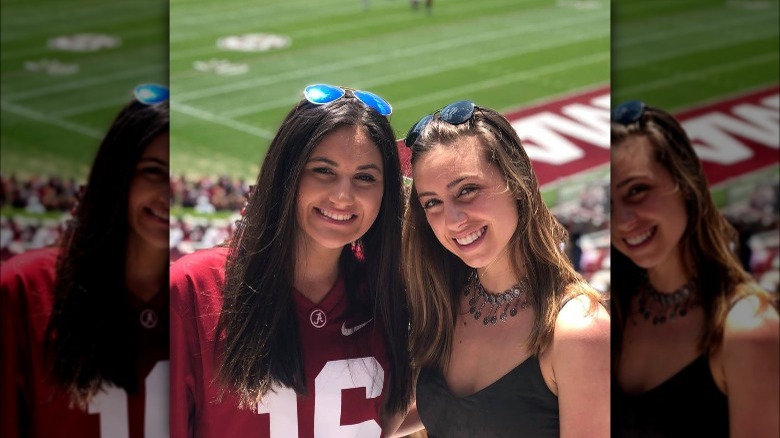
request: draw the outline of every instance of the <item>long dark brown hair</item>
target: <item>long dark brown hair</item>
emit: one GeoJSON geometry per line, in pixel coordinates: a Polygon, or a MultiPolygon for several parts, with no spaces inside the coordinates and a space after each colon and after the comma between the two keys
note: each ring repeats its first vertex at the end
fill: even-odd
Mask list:
{"type": "Polygon", "coordinates": [[[74,214],[74,218],[63,234],[56,270],[53,311],[46,332],[45,345],[47,356],[51,359],[54,378],[69,392],[74,403],[84,406],[106,382],[132,393],[137,391],[135,350],[131,348],[131,331],[135,323],[126,305],[125,270],[127,239],[130,228],[128,220],[128,199],[131,182],[138,162],[149,143],[159,135],[167,135],[169,128],[169,110],[168,101],[151,106],[132,100],[119,112],[101,143],[92,165],[87,183],[74,214]]]}
{"type": "MultiPolygon", "coordinates": [[[[505,118],[492,109],[479,107],[468,122],[453,126],[435,116],[420,134],[412,148],[411,167],[431,149],[451,147],[467,136],[477,138],[482,146],[485,160],[497,166],[505,177],[508,189],[517,202],[519,221],[510,242],[515,272],[521,272],[521,262],[528,275],[531,290],[536,293],[531,302],[537,315],[527,346],[535,354],[539,354],[551,341],[558,312],[567,299],[574,294],[585,294],[592,298],[595,305],[600,299],[598,293],[587,285],[568,259],[563,248],[568,239],[567,231],[548,209],[541,195],[535,174],[517,133],[505,118]]],[[[404,271],[407,284],[411,324],[410,347],[414,365],[421,367],[443,369],[447,366],[460,296],[470,268],[457,257],[440,244],[428,223],[416,190],[413,185],[404,222],[403,247],[404,271]]]]}
{"type": "Polygon", "coordinates": [[[385,405],[390,412],[405,412],[411,400],[411,374],[407,350],[408,318],[400,274],[400,251],[401,217],[403,196],[399,158],[389,121],[354,98],[343,98],[326,105],[314,105],[303,99],[290,111],[270,145],[255,186],[232,240],[227,261],[224,301],[217,328],[217,335],[223,348],[219,361],[218,378],[221,385],[236,390],[241,408],[255,404],[275,385],[290,387],[300,394],[306,394],[304,369],[292,291],[296,258],[296,235],[300,232],[296,219],[297,191],[304,166],[316,146],[329,134],[340,128],[354,126],[363,130],[382,152],[384,188],[381,206],[377,218],[358,244],[363,260],[349,244],[342,251],[339,268],[344,280],[350,309],[365,308],[377,315],[383,322],[391,365],[388,396],[385,405]],[[367,302],[358,292],[360,287],[367,287],[367,302]]]}
{"type": "MultiPolygon", "coordinates": [[[[765,306],[769,301],[769,295],[753,285],[750,275],[743,269],[735,250],[738,240],[735,229],[718,210],[710,194],[707,178],[685,130],[673,116],[660,109],[647,106],[642,116],[635,122],[625,125],[613,122],[611,126],[611,139],[612,149],[626,147],[625,143],[632,138],[643,137],[651,144],[657,161],[669,172],[683,199],[687,214],[687,223],[679,244],[682,255],[683,267],[687,277],[695,279],[705,317],[705,325],[699,339],[699,350],[711,354],[721,345],[727,314],[732,305],[740,298],[750,294],[757,294],[765,306]]],[[[611,288],[613,292],[611,302],[613,364],[619,364],[623,333],[632,296],[638,292],[644,271],[612,245],[611,252],[611,288]]]]}

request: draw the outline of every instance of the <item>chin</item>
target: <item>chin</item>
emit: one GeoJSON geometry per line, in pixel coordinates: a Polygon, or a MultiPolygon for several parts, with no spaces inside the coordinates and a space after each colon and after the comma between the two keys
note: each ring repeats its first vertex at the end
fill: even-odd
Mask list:
{"type": "Polygon", "coordinates": [[[148,234],[140,236],[142,241],[145,245],[151,249],[166,250],[170,250],[170,242],[168,232],[163,236],[158,233],[148,233],[148,234]]]}

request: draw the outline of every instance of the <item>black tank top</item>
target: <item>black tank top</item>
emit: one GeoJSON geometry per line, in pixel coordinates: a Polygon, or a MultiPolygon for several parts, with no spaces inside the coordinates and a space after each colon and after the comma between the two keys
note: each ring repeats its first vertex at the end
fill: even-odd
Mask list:
{"type": "Polygon", "coordinates": [[[487,387],[471,395],[460,397],[452,395],[441,372],[425,369],[421,371],[417,384],[417,406],[420,417],[430,438],[448,438],[467,437],[471,438],[512,437],[531,437],[536,438],[559,437],[559,418],[558,399],[549,389],[543,379],[537,356],[531,356],[508,373],[487,387]]]}
{"type": "Polygon", "coordinates": [[[612,381],[612,437],[619,438],[693,437],[724,438],[729,436],[728,404],[727,398],[718,388],[712,376],[707,355],[702,355],[666,381],[649,391],[635,395],[625,395],[620,389],[616,381],[612,381]]]}

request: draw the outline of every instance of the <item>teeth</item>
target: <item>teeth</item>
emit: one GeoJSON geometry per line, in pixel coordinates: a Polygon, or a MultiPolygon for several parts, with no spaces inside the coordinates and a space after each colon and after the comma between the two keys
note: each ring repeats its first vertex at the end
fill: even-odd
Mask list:
{"type": "Polygon", "coordinates": [[[322,215],[337,221],[346,221],[352,218],[353,214],[340,214],[321,209],[319,210],[322,215]]]}
{"type": "Polygon", "coordinates": [[[150,208],[151,213],[155,216],[163,220],[169,220],[169,212],[152,209],[150,208]]]}
{"type": "Polygon", "coordinates": [[[647,231],[646,232],[639,235],[625,238],[626,242],[631,245],[636,245],[640,244],[648,239],[653,233],[653,229],[651,229],[647,231]]]}
{"type": "Polygon", "coordinates": [[[455,239],[458,244],[461,245],[467,245],[472,243],[482,236],[484,232],[484,227],[464,237],[455,239]]]}

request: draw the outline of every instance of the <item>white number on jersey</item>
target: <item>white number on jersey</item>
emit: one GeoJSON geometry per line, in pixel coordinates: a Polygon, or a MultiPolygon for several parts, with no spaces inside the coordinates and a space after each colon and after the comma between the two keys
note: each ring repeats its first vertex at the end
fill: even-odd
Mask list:
{"type": "MultiPolygon", "coordinates": [[[[341,396],[343,389],[365,388],[367,399],[373,399],[381,394],[384,381],[384,371],[378,361],[372,357],[332,361],[326,363],[315,379],[315,397],[314,434],[315,438],[337,437],[380,437],[381,429],[374,419],[352,425],[340,425],[342,403],[341,396]]],[[[258,414],[270,414],[270,437],[275,438],[298,436],[297,396],[293,389],[287,388],[279,388],[268,394],[258,405],[258,414]]]]}
{"type": "MultiPolygon", "coordinates": [[[[145,380],[145,401],[144,434],[146,438],[167,438],[169,434],[169,361],[159,361],[154,367],[145,380]]],[[[87,411],[91,414],[100,414],[100,438],[125,438],[129,437],[128,398],[126,392],[120,388],[109,386],[101,390],[90,403],[87,411]]]]}

